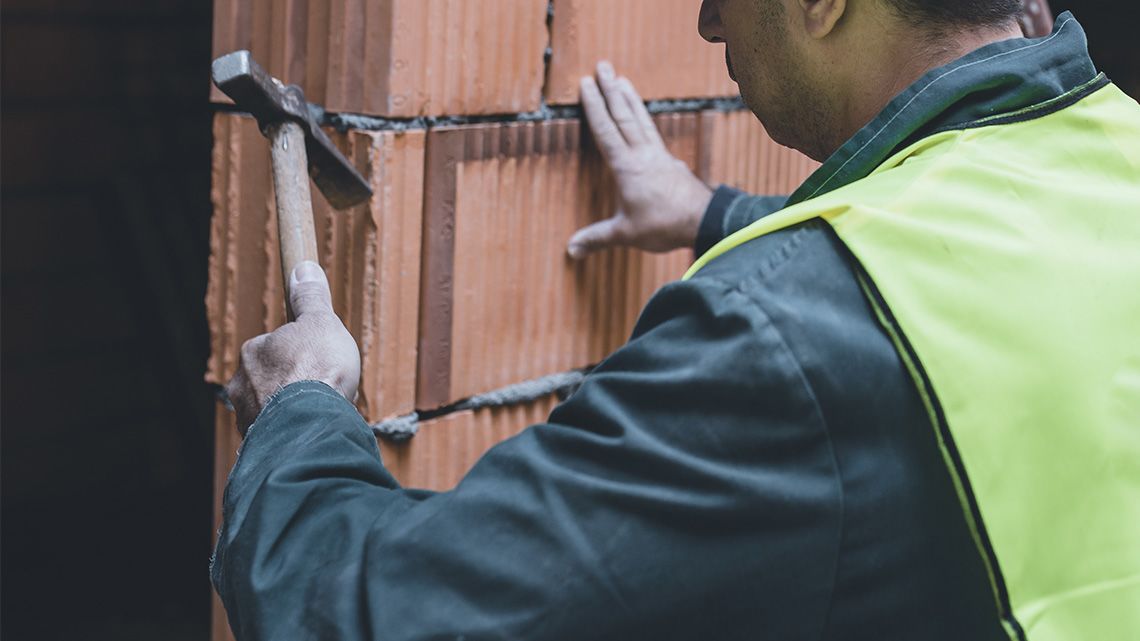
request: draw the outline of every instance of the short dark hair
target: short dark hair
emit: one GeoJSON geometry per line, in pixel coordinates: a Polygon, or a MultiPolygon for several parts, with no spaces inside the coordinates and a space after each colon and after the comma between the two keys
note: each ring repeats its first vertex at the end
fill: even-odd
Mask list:
{"type": "Polygon", "coordinates": [[[901,17],[937,27],[956,26],[994,26],[1016,19],[1021,13],[1022,0],[887,0],[901,17]]]}

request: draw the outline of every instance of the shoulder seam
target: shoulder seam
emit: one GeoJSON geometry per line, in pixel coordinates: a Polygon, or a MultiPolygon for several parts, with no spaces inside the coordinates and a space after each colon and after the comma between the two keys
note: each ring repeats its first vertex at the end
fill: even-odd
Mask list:
{"type": "Polygon", "coordinates": [[[691,282],[702,281],[719,284],[727,289],[740,290],[746,281],[766,277],[790,260],[809,232],[818,225],[818,219],[812,219],[785,229],[751,239],[730,249],[692,276],[691,282]],[[707,270],[717,261],[729,256],[756,241],[766,238],[773,238],[785,231],[789,232],[772,254],[764,257],[757,269],[741,274],[739,279],[731,279],[709,274],[707,270]]]}

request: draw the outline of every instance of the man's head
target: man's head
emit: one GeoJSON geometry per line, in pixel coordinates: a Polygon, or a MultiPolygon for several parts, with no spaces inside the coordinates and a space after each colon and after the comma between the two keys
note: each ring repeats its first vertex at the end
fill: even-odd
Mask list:
{"type": "Polygon", "coordinates": [[[1021,35],[1016,21],[1022,0],[703,0],[699,29],[705,40],[725,43],[729,67],[744,99],[775,140],[822,161],[882,109],[891,98],[931,68],[937,67],[988,43],[1021,35]]]}

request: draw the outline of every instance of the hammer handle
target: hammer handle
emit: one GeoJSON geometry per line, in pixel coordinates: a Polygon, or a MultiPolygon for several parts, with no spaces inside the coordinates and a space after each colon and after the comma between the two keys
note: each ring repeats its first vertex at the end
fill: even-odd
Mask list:
{"type": "Polygon", "coordinates": [[[275,188],[283,281],[286,291],[286,305],[289,319],[293,321],[294,317],[288,303],[288,290],[292,271],[302,261],[318,262],[318,253],[314,225],[305,137],[301,126],[293,122],[284,122],[270,127],[268,134],[272,151],[272,164],[275,188]]]}

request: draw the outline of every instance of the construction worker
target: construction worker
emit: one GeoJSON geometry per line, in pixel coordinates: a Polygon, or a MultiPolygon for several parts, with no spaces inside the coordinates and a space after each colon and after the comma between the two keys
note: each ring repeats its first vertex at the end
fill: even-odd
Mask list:
{"type": "Polygon", "coordinates": [[[1077,19],[1064,13],[1047,37],[1020,38],[1017,0],[704,0],[699,32],[724,44],[743,98],[775,139],[824,163],[787,199],[706,188],[668,155],[632,86],[605,66],[582,87],[586,115],[622,189],[622,214],[571,239],[572,255],[617,242],[659,250],[695,243],[700,257],[684,281],[665,286],[647,306],[632,337],[542,424],[492,449],[453,492],[403,490],[383,466],[370,430],[351,404],[360,368],[355,343],[333,313],[324,274],[312,263],[298,267],[290,286],[297,321],[247,344],[229,393],[248,432],[227,489],[212,576],[239,639],[1029,639],[1038,640],[1140,639],[1140,107],[1094,69],[1077,19]]]}

